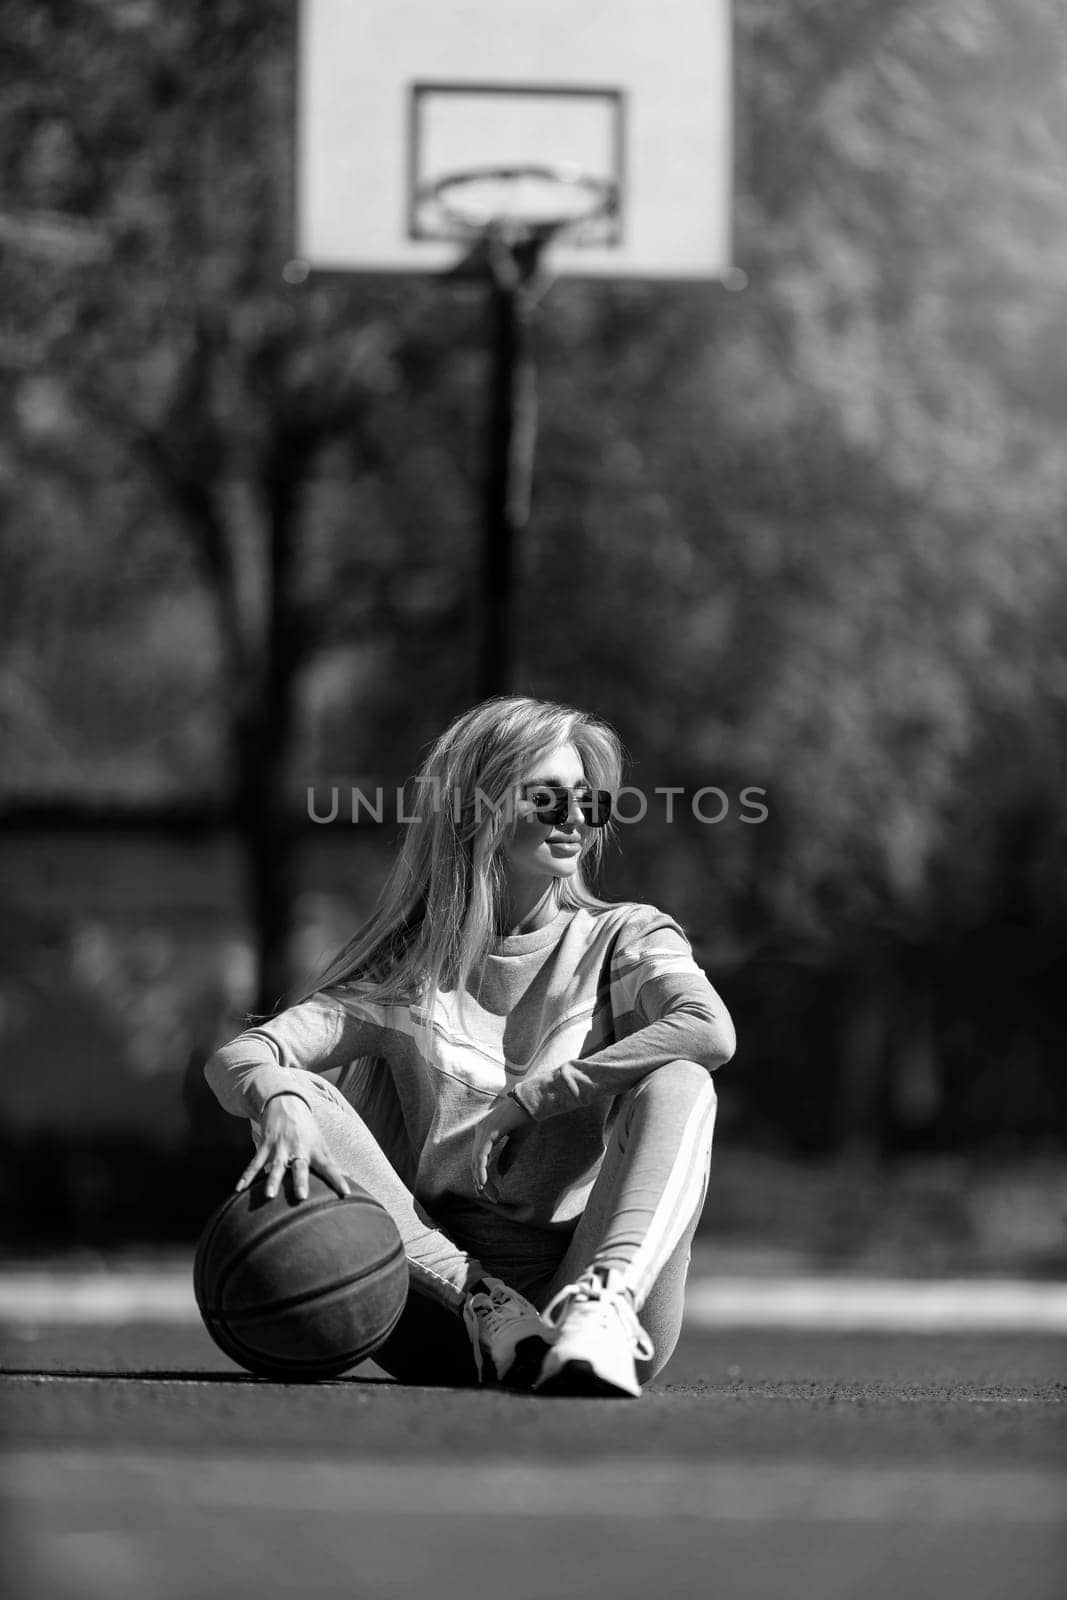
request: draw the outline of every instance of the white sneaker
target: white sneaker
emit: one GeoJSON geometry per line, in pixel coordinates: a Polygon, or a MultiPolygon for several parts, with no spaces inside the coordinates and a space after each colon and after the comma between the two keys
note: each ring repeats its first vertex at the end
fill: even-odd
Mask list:
{"type": "Polygon", "coordinates": [[[641,1396],[635,1365],[636,1359],[651,1360],[654,1354],[653,1343],[639,1322],[630,1297],[620,1286],[621,1272],[613,1268],[604,1274],[591,1270],[556,1295],[543,1312],[544,1321],[559,1329],[556,1339],[546,1355],[535,1387],[539,1393],[593,1396],[641,1396]]]}
{"type": "Polygon", "coordinates": [[[509,1387],[530,1389],[540,1370],[547,1350],[555,1334],[531,1303],[501,1280],[486,1275],[482,1280],[485,1288],[468,1295],[463,1313],[470,1336],[479,1380],[484,1383],[483,1360],[488,1355],[498,1384],[507,1381],[509,1387]]]}

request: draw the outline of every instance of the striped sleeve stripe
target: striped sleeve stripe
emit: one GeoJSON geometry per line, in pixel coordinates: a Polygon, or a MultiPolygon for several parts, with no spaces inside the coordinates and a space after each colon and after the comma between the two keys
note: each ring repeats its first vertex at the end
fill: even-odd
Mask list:
{"type": "Polygon", "coordinates": [[[612,1009],[616,1014],[636,1010],[638,993],[650,979],[671,975],[682,975],[703,980],[705,976],[692,958],[672,951],[669,956],[664,952],[658,959],[642,960],[632,964],[626,972],[617,974],[611,988],[612,1009]]]}

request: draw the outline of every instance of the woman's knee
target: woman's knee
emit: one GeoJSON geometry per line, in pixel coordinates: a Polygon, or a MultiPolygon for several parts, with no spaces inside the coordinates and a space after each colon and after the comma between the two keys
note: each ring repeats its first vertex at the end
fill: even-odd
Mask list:
{"type": "Polygon", "coordinates": [[[686,1059],[677,1059],[654,1069],[627,1092],[635,1100],[662,1095],[677,1096],[694,1100],[703,1097],[714,1103],[717,1097],[711,1075],[706,1068],[694,1061],[686,1059]]]}

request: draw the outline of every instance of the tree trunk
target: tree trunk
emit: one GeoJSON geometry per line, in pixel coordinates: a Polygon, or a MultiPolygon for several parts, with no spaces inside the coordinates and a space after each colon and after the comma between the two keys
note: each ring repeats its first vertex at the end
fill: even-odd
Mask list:
{"type": "Polygon", "coordinates": [[[298,819],[294,811],[292,752],[297,729],[296,690],[302,652],[295,596],[296,497],[303,464],[276,439],[265,487],[269,532],[268,603],[264,629],[260,686],[237,736],[238,784],[238,825],[243,851],[256,963],[256,1010],[268,1014],[284,1003],[294,979],[290,951],[299,886],[298,819]]]}

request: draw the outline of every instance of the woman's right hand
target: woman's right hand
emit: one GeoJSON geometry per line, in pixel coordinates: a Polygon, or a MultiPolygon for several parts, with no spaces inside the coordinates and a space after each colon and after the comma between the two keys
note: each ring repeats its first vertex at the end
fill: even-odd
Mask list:
{"type": "Polygon", "coordinates": [[[262,1117],[260,1142],[253,1158],[235,1185],[237,1192],[244,1190],[262,1170],[267,1172],[266,1193],[269,1198],[276,1195],[287,1167],[292,1165],[294,1190],[298,1200],[308,1198],[308,1172],[315,1171],[343,1197],[349,1193],[349,1182],[332,1157],[308,1104],[297,1095],[286,1093],[270,1100],[262,1117]]]}

